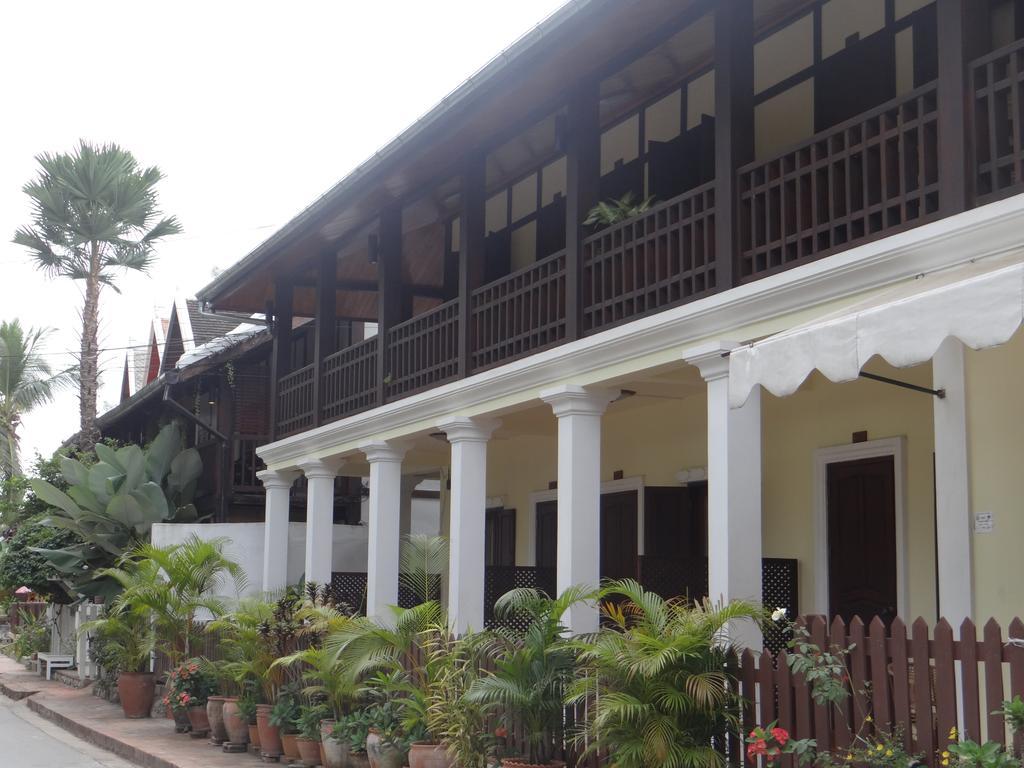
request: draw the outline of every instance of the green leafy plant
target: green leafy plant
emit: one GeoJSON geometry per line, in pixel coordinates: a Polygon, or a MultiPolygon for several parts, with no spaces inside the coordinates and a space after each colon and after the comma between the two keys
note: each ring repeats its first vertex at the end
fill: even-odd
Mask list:
{"type": "Polygon", "coordinates": [[[575,675],[576,647],[567,640],[563,617],[570,607],[588,596],[588,591],[574,586],[553,599],[534,589],[515,589],[503,595],[494,606],[498,619],[516,619],[509,626],[522,626],[526,629],[495,630],[494,635],[497,649],[495,671],[482,676],[473,683],[466,695],[467,702],[490,707],[501,707],[505,717],[519,719],[524,729],[530,763],[547,763],[553,758],[553,744],[550,737],[559,729],[563,716],[563,694],[575,675]]]}
{"type": "Polygon", "coordinates": [[[69,604],[73,599],[59,579],[60,574],[48,559],[39,553],[38,549],[58,549],[76,545],[82,540],[71,531],[52,528],[42,524],[42,518],[34,518],[20,523],[0,555],[0,587],[12,590],[24,586],[56,603],[69,604]]]}
{"type": "Polygon", "coordinates": [[[620,198],[601,202],[590,210],[583,224],[603,226],[616,224],[642,214],[649,210],[654,201],[654,196],[638,201],[632,192],[628,192],[620,198]]]}
{"type": "Polygon", "coordinates": [[[1004,701],[1001,707],[991,714],[997,714],[1002,716],[1010,727],[1012,733],[1016,735],[1024,730],[1024,700],[1020,695],[1016,695],[1012,700],[1004,701]]]}
{"type": "Polygon", "coordinates": [[[360,709],[341,718],[337,721],[331,732],[331,738],[342,743],[348,743],[351,754],[365,754],[367,737],[372,726],[372,715],[367,709],[360,709]]]}
{"type": "Polygon", "coordinates": [[[12,649],[18,661],[32,654],[49,650],[50,644],[50,626],[44,614],[35,614],[20,608],[18,631],[12,644],[12,649]]]}
{"type": "Polygon", "coordinates": [[[90,467],[75,458],[63,457],[60,462],[62,474],[68,485],[67,493],[43,479],[32,479],[30,484],[33,494],[52,509],[44,524],[73,532],[83,543],[61,548],[36,550],[63,575],[68,592],[81,595],[113,597],[120,590],[117,582],[101,570],[112,566],[127,552],[147,542],[152,524],[162,522],[196,522],[197,516],[193,500],[203,464],[195,448],[182,450],[182,435],[179,427],[173,423],[164,427],[146,451],[132,444],[115,450],[101,443],[96,444],[97,462],[90,467]]]}
{"type": "Polygon", "coordinates": [[[846,684],[848,678],[847,663],[848,656],[855,646],[821,648],[813,641],[807,628],[802,624],[792,625],[793,638],[788,645],[794,651],[786,657],[791,671],[795,675],[802,675],[811,692],[812,699],[820,706],[831,706],[838,707],[850,694],[846,684]]]}
{"type": "Polygon", "coordinates": [[[948,752],[955,756],[958,764],[964,768],[1019,768],[1020,764],[1014,757],[1006,752],[1001,744],[992,740],[982,744],[969,740],[964,740],[947,746],[948,752]]]}
{"type": "Polygon", "coordinates": [[[294,653],[275,661],[272,665],[297,666],[302,670],[302,679],[307,684],[301,693],[312,700],[322,700],[333,717],[337,718],[348,713],[356,701],[359,690],[359,683],[346,667],[331,653],[320,647],[315,646],[294,653]]]}
{"type": "Polygon", "coordinates": [[[256,698],[252,692],[246,692],[238,698],[237,704],[240,717],[252,726],[256,723],[257,704],[256,698]]]}
{"type": "Polygon", "coordinates": [[[285,733],[298,733],[298,722],[301,712],[300,701],[297,692],[289,688],[285,688],[280,691],[270,713],[270,723],[279,728],[285,733]]]}
{"type": "Polygon", "coordinates": [[[401,541],[399,576],[400,581],[421,604],[433,599],[439,591],[441,575],[447,566],[448,560],[448,540],[442,536],[408,535],[401,541]]]}
{"type": "Polygon", "coordinates": [[[655,765],[671,768],[711,768],[724,765],[724,757],[712,744],[728,732],[737,735],[739,706],[727,629],[731,623],[760,620],[760,609],[743,601],[720,605],[709,602],[694,605],[683,599],[666,600],[632,580],[608,582],[601,590],[605,617],[612,627],[576,642],[582,662],[567,696],[569,702],[588,705],[584,727],[575,735],[587,753],[606,749],[622,768],[644,768],[655,765]]]}
{"type": "Polygon", "coordinates": [[[215,695],[217,691],[216,679],[210,672],[209,667],[201,658],[194,658],[181,663],[168,673],[167,688],[163,703],[175,709],[186,709],[192,707],[205,706],[210,696],[215,695]]]}
{"type": "Polygon", "coordinates": [[[95,640],[103,647],[103,661],[108,667],[107,671],[142,673],[148,671],[151,655],[155,649],[155,635],[152,624],[152,615],[145,607],[122,603],[108,608],[105,615],[80,627],[80,633],[93,633],[95,640]]]}
{"type": "Polygon", "coordinates": [[[325,704],[301,705],[296,722],[300,738],[313,741],[320,741],[320,723],[331,715],[331,710],[325,704]]]}

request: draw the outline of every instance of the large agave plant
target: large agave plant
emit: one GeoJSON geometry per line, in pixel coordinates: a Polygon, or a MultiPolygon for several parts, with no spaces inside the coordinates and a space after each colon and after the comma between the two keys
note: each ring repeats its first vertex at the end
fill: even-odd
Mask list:
{"type": "Polygon", "coordinates": [[[61,459],[61,471],[69,486],[67,494],[42,479],[30,480],[33,493],[52,508],[43,524],[72,531],[84,541],[80,544],[61,549],[37,549],[64,577],[66,589],[72,594],[111,597],[119,592],[117,581],[99,572],[114,565],[125,553],[148,541],[152,524],[163,522],[195,522],[198,516],[193,501],[202,469],[199,453],[193,448],[182,450],[182,433],[174,423],[164,427],[146,451],[133,444],[116,450],[102,444],[95,445],[98,462],[89,467],[72,458],[61,459]]]}

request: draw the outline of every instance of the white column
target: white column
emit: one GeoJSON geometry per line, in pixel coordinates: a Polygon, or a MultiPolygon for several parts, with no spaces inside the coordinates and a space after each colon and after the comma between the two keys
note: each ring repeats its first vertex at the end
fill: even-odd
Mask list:
{"type": "Polygon", "coordinates": [[[498,423],[492,420],[455,417],[439,425],[439,429],[445,432],[451,447],[451,471],[448,616],[450,629],[458,636],[470,631],[483,629],[484,611],[486,479],[487,465],[487,442],[498,423]]]}
{"type": "MultiPolygon", "coordinates": [[[[558,422],[557,516],[558,520],[556,585],[559,593],[571,586],[598,587],[600,580],[600,525],[601,417],[610,402],[618,395],[617,391],[591,390],[575,385],[566,385],[541,392],[541,399],[551,405],[558,422]]],[[[566,624],[573,635],[597,631],[599,624],[598,607],[592,604],[578,604],[569,609],[566,624]]]]}
{"type": "Polygon", "coordinates": [[[262,588],[264,592],[271,593],[282,590],[287,586],[288,556],[288,539],[290,496],[290,488],[299,474],[294,471],[284,471],[264,470],[256,473],[265,488],[265,512],[264,535],[263,574],[262,588]]]}
{"type": "Polygon", "coordinates": [[[397,605],[400,543],[401,463],[407,448],[398,444],[380,441],[361,447],[370,465],[369,496],[367,591],[367,616],[379,620],[390,620],[391,612],[387,606],[397,605]]]}
{"type": "Polygon", "coordinates": [[[960,341],[951,338],[944,341],[933,357],[933,388],[945,390],[945,398],[933,397],[934,429],[937,556],[939,611],[956,629],[965,618],[973,618],[973,597],[972,536],[970,515],[964,346],[960,341]]]}
{"type": "Polygon", "coordinates": [[[334,502],[335,497],[334,490],[335,479],[344,461],[340,459],[312,459],[301,461],[299,465],[307,479],[307,499],[305,553],[305,579],[307,583],[322,584],[330,584],[332,576],[334,502]]]}
{"type": "MultiPolygon", "coordinates": [[[[748,600],[760,604],[762,597],[762,470],[761,389],[756,387],[742,408],[730,409],[728,395],[728,344],[710,344],[693,350],[684,355],[685,360],[698,368],[707,385],[708,426],[707,435],[709,597],[714,601],[748,600]]],[[[731,629],[732,641],[758,650],[762,644],[760,629],[753,622],[743,621],[731,629]]]]}

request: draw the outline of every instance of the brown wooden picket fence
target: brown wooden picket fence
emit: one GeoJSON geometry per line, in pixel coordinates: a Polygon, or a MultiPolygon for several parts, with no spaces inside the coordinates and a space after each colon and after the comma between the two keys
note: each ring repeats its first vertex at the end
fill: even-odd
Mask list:
{"type": "MultiPolygon", "coordinates": [[[[744,651],[740,660],[740,692],[746,702],[743,718],[744,733],[755,725],[776,721],[796,739],[814,738],[820,750],[844,751],[856,735],[893,734],[901,731],[905,749],[935,768],[940,764],[936,757],[949,743],[951,729],[956,728],[961,738],[996,741],[1019,752],[1022,745],[1020,735],[1010,745],[1003,717],[995,712],[1005,700],[1024,693],[1024,649],[1006,640],[1024,637],[1024,622],[1014,618],[1005,637],[996,620],[987,621],[980,636],[970,619],[962,623],[957,640],[950,623],[941,619],[930,633],[928,623],[919,617],[909,628],[898,618],[887,628],[877,617],[867,626],[856,617],[848,626],[838,617],[828,626],[821,616],[807,620],[813,641],[821,648],[852,648],[848,658],[850,696],[840,710],[814,704],[803,678],[791,674],[785,650],[777,655],[744,651]]],[[[730,752],[738,758],[742,753],[737,744],[730,752]]],[[[784,768],[792,768],[792,760],[783,763],[784,768]]],[[[749,767],[756,763],[743,757],[749,767]]]]}

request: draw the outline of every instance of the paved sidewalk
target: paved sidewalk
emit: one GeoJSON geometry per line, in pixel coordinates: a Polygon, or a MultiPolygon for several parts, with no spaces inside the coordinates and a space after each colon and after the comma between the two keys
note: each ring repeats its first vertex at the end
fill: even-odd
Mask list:
{"type": "Polygon", "coordinates": [[[25,697],[24,704],[34,712],[88,743],[103,748],[143,768],[254,768],[262,763],[255,754],[227,754],[204,739],[198,740],[174,732],[173,721],[166,719],[125,719],[120,708],[92,695],[91,688],[73,689],[54,681],[48,682],[27,672],[12,660],[0,655],[0,692],[8,696],[25,697]]]}

